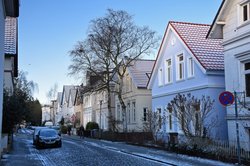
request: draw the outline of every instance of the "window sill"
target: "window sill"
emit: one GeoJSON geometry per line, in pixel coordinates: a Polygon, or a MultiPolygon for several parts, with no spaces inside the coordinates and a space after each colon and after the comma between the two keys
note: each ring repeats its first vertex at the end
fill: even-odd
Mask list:
{"type": "Polygon", "coordinates": [[[237,28],[237,30],[245,26],[250,24],[250,20],[247,20],[247,21],[240,23],[240,24],[237,28]]]}
{"type": "Polygon", "coordinates": [[[180,79],[182,80],[176,80],[176,83],[183,82],[186,80],[184,79],[180,79]]]}
{"type": "Polygon", "coordinates": [[[173,82],[169,82],[164,84],[167,86],[173,84],[173,82]]]}
{"type": "Polygon", "coordinates": [[[188,80],[196,78],[194,77],[196,76],[191,76],[187,78],[188,80]]]}

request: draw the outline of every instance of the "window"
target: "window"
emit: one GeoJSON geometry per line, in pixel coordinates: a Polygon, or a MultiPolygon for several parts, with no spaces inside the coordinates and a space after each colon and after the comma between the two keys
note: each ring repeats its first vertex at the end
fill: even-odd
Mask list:
{"type": "Polygon", "coordinates": [[[193,77],[194,75],[194,67],[193,58],[188,58],[188,77],[193,77]]]}
{"type": "Polygon", "coordinates": [[[185,112],[185,107],[184,106],[180,106],[180,113],[181,127],[183,131],[185,128],[185,114],[184,110],[185,112]]]}
{"type": "Polygon", "coordinates": [[[245,77],[245,86],[246,96],[249,97],[250,97],[250,62],[244,64],[245,72],[244,71],[245,77]]]}
{"type": "Polygon", "coordinates": [[[183,80],[184,78],[184,59],[183,54],[179,55],[177,57],[177,67],[176,65],[177,69],[177,80],[183,80]]]}
{"type": "Polygon", "coordinates": [[[199,134],[201,130],[201,125],[200,118],[201,120],[200,113],[200,105],[198,104],[194,106],[195,112],[195,118],[194,116],[195,120],[195,135],[199,135],[199,134]]]}
{"type": "Polygon", "coordinates": [[[117,113],[116,120],[119,120],[117,121],[121,120],[121,110],[120,105],[117,105],[117,113]]]}
{"type": "Polygon", "coordinates": [[[163,73],[162,68],[160,68],[158,74],[158,85],[161,86],[163,85],[163,73]]]}
{"type": "Polygon", "coordinates": [[[147,116],[148,112],[147,111],[148,109],[147,108],[143,108],[143,120],[146,121],[147,121],[147,116]]]}
{"type": "Polygon", "coordinates": [[[134,101],[133,100],[132,105],[133,112],[132,115],[133,113],[132,118],[133,122],[136,122],[136,102],[134,101]]]}
{"type": "Polygon", "coordinates": [[[166,84],[172,82],[172,68],[171,59],[168,59],[166,62],[166,84]]]}
{"type": "Polygon", "coordinates": [[[130,107],[130,103],[127,103],[127,120],[129,124],[131,121],[130,122],[131,118],[130,120],[131,116],[130,107]]]}
{"type": "Polygon", "coordinates": [[[240,4],[240,17],[241,23],[244,23],[250,20],[250,1],[248,0],[249,1],[244,1],[244,2],[240,4]]]}
{"type": "Polygon", "coordinates": [[[170,108],[168,109],[169,113],[169,130],[172,130],[172,108],[170,108]]]}
{"type": "Polygon", "coordinates": [[[161,110],[161,108],[157,108],[158,118],[158,126],[160,130],[162,126],[161,110]]]}
{"type": "Polygon", "coordinates": [[[249,11],[248,13],[249,8],[249,4],[245,4],[244,6],[243,4],[243,11],[242,9],[243,14],[242,12],[243,18],[243,22],[247,21],[248,19],[249,21],[249,11]]]}

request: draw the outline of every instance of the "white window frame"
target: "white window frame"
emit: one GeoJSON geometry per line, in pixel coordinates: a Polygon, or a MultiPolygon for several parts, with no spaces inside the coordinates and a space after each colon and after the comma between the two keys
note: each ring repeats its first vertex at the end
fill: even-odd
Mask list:
{"type": "Polygon", "coordinates": [[[240,24],[238,25],[246,24],[244,23],[250,22],[250,0],[243,0],[239,5],[239,11],[238,9],[239,15],[238,13],[239,17],[239,20],[240,24]],[[244,8],[246,5],[247,13],[247,18],[244,22],[244,8]]]}
{"type": "Polygon", "coordinates": [[[126,105],[127,111],[127,122],[130,123],[131,123],[131,106],[130,102],[127,102],[127,107],[126,105]]]}
{"type": "Polygon", "coordinates": [[[163,69],[161,68],[159,68],[158,73],[158,86],[162,86],[163,84],[163,69]]]}
{"type": "Polygon", "coordinates": [[[185,69],[184,71],[185,67],[185,63],[184,54],[182,53],[180,54],[178,54],[176,58],[176,80],[179,81],[186,79],[185,78],[185,69]],[[182,65],[182,77],[179,75],[181,75],[180,72],[180,65],[182,65]],[[180,57],[184,57],[183,58],[180,62],[180,57]]]}
{"type": "Polygon", "coordinates": [[[192,57],[189,57],[187,61],[188,61],[188,77],[191,78],[189,77],[194,77],[194,61],[192,57]]]}
{"type": "Polygon", "coordinates": [[[172,83],[173,78],[172,77],[173,74],[172,73],[173,69],[172,71],[172,63],[173,63],[171,58],[167,59],[165,62],[165,67],[166,65],[165,69],[166,67],[165,74],[165,84],[169,84],[172,83]],[[170,60],[170,64],[169,66],[169,62],[170,60]]]}
{"type": "Polygon", "coordinates": [[[135,124],[136,120],[136,102],[134,99],[132,102],[132,122],[134,122],[135,124]]]}
{"type": "MultiPolygon", "coordinates": [[[[250,69],[246,70],[245,68],[245,64],[250,63],[250,62],[246,62],[244,63],[243,64],[243,68],[244,78],[243,83],[244,81],[244,88],[246,95],[247,98],[250,98],[250,93],[248,96],[247,94],[247,90],[246,79],[246,75],[250,74],[250,69]]],[[[250,87],[249,86],[249,88],[250,88],[250,87]]]]}

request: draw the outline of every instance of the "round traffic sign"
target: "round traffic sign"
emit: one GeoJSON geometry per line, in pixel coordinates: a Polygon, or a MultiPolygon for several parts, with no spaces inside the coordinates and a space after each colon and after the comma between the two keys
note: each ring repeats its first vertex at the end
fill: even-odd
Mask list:
{"type": "Polygon", "coordinates": [[[234,96],[231,92],[227,91],[222,92],[219,96],[219,100],[222,105],[226,106],[230,105],[234,103],[234,96]]]}

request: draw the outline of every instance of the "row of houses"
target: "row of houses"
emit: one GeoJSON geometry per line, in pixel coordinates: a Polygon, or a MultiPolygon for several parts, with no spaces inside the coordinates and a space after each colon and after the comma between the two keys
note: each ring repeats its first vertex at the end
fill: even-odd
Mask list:
{"type": "MultiPolygon", "coordinates": [[[[109,123],[110,118],[113,118],[115,124],[115,130],[122,132],[125,119],[128,132],[139,131],[144,131],[144,122],[149,120],[147,116],[148,112],[151,111],[164,118],[159,122],[157,130],[159,133],[163,133],[163,139],[167,141],[173,136],[180,138],[184,134],[183,127],[175,112],[171,106],[171,102],[178,94],[182,94],[186,95],[190,94],[196,98],[198,105],[190,107],[193,112],[193,116],[187,125],[195,132],[199,128],[210,137],[219,140],[227,140],[231,142],[235,142],[238,134],[241,147],[249,151],[250,147],[250,69],[250,0],[223,0],[212,25],[170,21],[167,27],[158,52],[156,60],[144,60],[140,59],[133,62],[133,65],[128,68],[124,81],[123,96],[126,106],[126,119],[122,115],[121,106],[115,93],[112,94],[111,101],[112,112],[108,112],[107,101],[107,92],[99,87],[98,78],[87,74],[87,84],[84,86],[63,86],[63,91],[58,94],[58,98],[53,104],[53,119],[56,124],[63,116],[67,122],[86,126],[87,123],[93,121],[99,124],[101,130],[109,130],[111,123],[109,123]],[[219,101],[219,95],[225,91],[234,92],[236,103],[227,106],[223,106],[219,101]],[[203,122],[202,126],[197,125],[202,119],[203,112],[207,107],[207,103],[201,102],[203,96],[209,97],[213,103],[208,116],[203,122]],[[235,107],[237,107],[238,118],[235,115],[235,107]],[[236,122],[239,128],[237,135],[236,122]],[[213,124],[213,128],[209,129],[213,124]]],[[[116,88],[113,84],[109,86],[116,88]]]]}
{"type": "Polygon", "coordinates": [[[18,71],[17,73],[18,59],[18,50],[17,52],[18,45],[17,40],[18,42],[17,35],[17,19],[19,15],[19,0],[0,0],[0,59],[0,113],[0,155],[2,152],[3,148],[6,148],[7,144],[7,137],[2,136],[2,122],[3,90],[4,88],[9,90],[10,94],[13,90],[13,77],[17,77],[18,71]]]}
{"type": "MultiPolygon", "coordinates": [[[[114,130],[119,131],[123,131],[122,120],[123,117],[122,114],[121,106],[115,92],[112,92],[111,97],[111,112],[108,111],[108,103],[107,92],[100,87],[100,81],[97,77],[90,74],[86,74],[87,82],[85,86],[70,86],[64,85],[62,92],[58,93],[57,99],[51,107],[50,110],[51,116],[47,116],[47,119],[45,117],[45,110],[43,114],[44,116],[43,120],[51,120],[56,124],[61,121],[62,116],[64,119],[64,121],[72,124],[74,123],[79,126],[81,124],[85,126],[89,122],[97,122],[102,130],[109,130],[111,126],[109,126],[110,119],[112,114],[112,119],[115,124],[114,130]]],[[[147,83],[149,79],[149,74],[153,68],[154,60],[135,60],[130,68],[129,66],[124,79],[125,85],[123,88],[123,97],[127,107],[127,122],[128,131],[143,131],[142,125],[145,114],[151,107],[151,90],[147,89],[147,83]]],[[[109,85],[113,88],[115,88],[115,85],[109,85]]]]}

